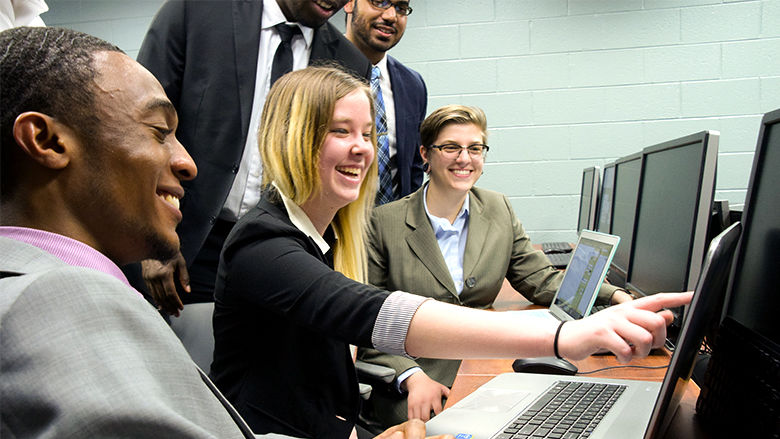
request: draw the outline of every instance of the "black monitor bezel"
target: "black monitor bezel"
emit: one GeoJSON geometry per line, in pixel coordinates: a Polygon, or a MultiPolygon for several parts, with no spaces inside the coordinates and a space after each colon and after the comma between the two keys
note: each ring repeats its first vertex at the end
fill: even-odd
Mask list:
{"type": "Polygon", "coordinates": [[[688,246],[684,285],[681,291],[688,291],[693,289],[698,279],[707,246],[708,227],[714,199],[716,181],[715,176],[717,163],[719,132],[706,130],[643,148],[642,154],[642,168],[640,172],[640,181],[635,208],[630,252],[626,281],[627,288],[638,295],[643,296],[657,293],[647,291],[633,279],[636,247],[636,237],[639,224],[638,218],[641,208],[642,195],[645,187],[646,159],[650,155],[699,143],[703,144],[700,160],[696,203],[697,209],[695,213],[693,228],[690,232],[691,239],[688,246]]]}
{"type": "MultiPolygon", "coordinates": [[[[756,203],[757,189],[757,181],[759,185],[762,174],[766,170],[763,163],[769,143],[769,136],[767,136],[767,126],[772,126],[772,129],[780,130],[780,108],[765,114],[762,120],[758,135],[757,144],[751,170],[747,192],[741,220],[744,228],[741,240],[737,248],[721,317],[721,321],[729,314],[728,310],[732,305],[732,301],[736,299],[733,295],[741,275],[740,267],[744,264],[746,247],[744,244],[749,241],[752,232],[753,212],[753,207],[756,203]]],[[[735,318],[740,324],[745,324],[735,318]]],[[[754,332],[753,328],[749,329],[754,332]]]]}
{"type": "MultiPolygon", "coordinates": [[[[596,217],[595,227],[596,231],[609,234],[611,233],[612,209],[615,204],[611,201],[609,207],[609,230],[602,229],[601,224],[601,217],[604,212],[604,183],[606,179],[607,170],[611,169],[614,174],[616,162],[612,162],[605,165],[602,171],[601,186],[599,197],[599,206],[598,213],[596,217]]],[[[614,197],[614,175],[613,176],[612,191],[614,197]]]]}
{"type": "Polygon", "coordinates": [[[597,216],[598,216],[599,200],[601,192],[601,168],[598,166],[592,166],[583,169],[581,181],[580,200],[578,214],[578,220],[577,229],[578,235],[583,229],[594,230],[597,216]],[[591,178],[592,184],[590,193],[591,199],[590,208],[586,225],[581,224],[584,197],[585,193],[585,185],[589,172],[594,172],[591,178]]]}
{"type": "MultiPolygon", "coordinates": [[[[615,172],[613,186],[613,190],[612,209],[610,225],[610,234],[614,234],[614,223],[615,219],[614,215],[615,205],[615,195],[618,186],[620,173],[620,165],[637,160],[639,159],[640,185],[643,166],[643,155],[641,151],[625,156],[615,161],[615,172]]],[[[626,267],[622,267],[615,263],[614,256],[610,267],[610,271],[608,275],[609,282],[619,287],[625,287],[629,275],[631,253],[629,249],[628,257],[629,259],[626,267]]],[[[639,191],[635,194],[633,218],[631,220],[631,236],[628,238],[621,236],[621,244],[625,245],[633,242],[633,231],[636,219],[636,204],[638,201],[639,191]]]]}

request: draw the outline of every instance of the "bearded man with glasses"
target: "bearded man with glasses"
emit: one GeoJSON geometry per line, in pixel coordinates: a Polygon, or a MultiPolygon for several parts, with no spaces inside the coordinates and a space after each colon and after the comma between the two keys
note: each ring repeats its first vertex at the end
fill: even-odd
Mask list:
{"type": "Polygon", "coordinates": [[[380,181],[376,203],[381,204],[401,198],[418,189],[423,181],[422,159],[418,152],[420,142],[419,127],[426,114],[427,102],[427,88],[420,74],[385,53],[400,41],[405,31],[408,18],[412,11],[408,1],[370,0],[351,0],[343,7],[347,14],[345,35],[369,60],[373,66],[372,88],[377,115],[378,141],[377,161],[379,165],[380,181]]]}

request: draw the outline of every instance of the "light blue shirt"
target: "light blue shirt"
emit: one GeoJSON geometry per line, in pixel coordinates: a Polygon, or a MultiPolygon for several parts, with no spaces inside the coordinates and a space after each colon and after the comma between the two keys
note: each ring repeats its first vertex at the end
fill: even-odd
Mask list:
{"type": "MultiPolygon", "coordinates": [[[[465,199],[463,205],[454,222],[450,224],[448,219],[432,215],[428,209],[426,198],[429,185],[425,184],[423,199],[425,211],[430,221],[441,252],[453,280],[457,293],[461,294],[463,287],[463,261],[468,231],[469,207],[469,193],[465,199]]],[[[398,375],[396,382],[396,389],[399,393],[403,393],[400,386],[408,377],[422,369],[418,367],[413,367],[398,375]]]]}
{"type": "Polygon", "coordinates": [[[430,221],[441,252],[454,283],[457,293],[460,294],[463,289],[463,261],[468,232],[469,206],[469,194],[467,193],[464,203],[454,222],[451,225],[448,219],[435,216],[429,212],[426,199],[428,188],[427,184],[424,189],[424,194],[423,199],[425,211],[430,221]]]}

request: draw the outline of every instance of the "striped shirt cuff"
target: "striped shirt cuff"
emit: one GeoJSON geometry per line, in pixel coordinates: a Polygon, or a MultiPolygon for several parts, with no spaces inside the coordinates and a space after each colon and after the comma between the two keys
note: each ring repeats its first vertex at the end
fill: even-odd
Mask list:
{"type": "Polygon", "coordinates": [[[405,350],[405,343],[410,323],[416,311],[423,302],[433,299],[399,291],[390,294],[384,302],[377,316],[372,335],[372,341],[374,348],[386,353],[410,357],[405,350]]]}

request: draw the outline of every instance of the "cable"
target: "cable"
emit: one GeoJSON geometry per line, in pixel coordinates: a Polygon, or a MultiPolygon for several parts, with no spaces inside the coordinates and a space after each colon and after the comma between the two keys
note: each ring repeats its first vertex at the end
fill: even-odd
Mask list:
{"type": "Polygon", "coordinates": [[[577,372],[577,375],[586,375],[596,373],[602,371],[614,369],[625,368],[653,369],[663,369],[668,368],[668,363],[667,365],[657,366],[649,366],[631,365],[627,365],[611,366],[598,369],[590,371],[581,372],[577,372]]]}

